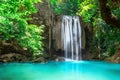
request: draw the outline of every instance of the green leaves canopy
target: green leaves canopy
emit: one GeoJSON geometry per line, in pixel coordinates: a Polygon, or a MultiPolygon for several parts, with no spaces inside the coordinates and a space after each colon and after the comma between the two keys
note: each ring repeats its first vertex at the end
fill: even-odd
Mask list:
{"type": "Polygon", "coordinates": [[[81,0],[50,0],[50,3],[52,8],[54,12],[58,14],[69,15],[75,15],[78,10],[79,4],[81,0]]]}
{"type": "Polygon", "coordinates": [[[42,44],[41,39],[42,39],[41,35],[43,28],[44,27],[40,28],[35,25],[31,25],[27,23],[29,22],[26,22],[31,19],[30,16],[32,14],[37,12],[36,8],[35,8],[34,4],[38,2],[41,2],[41,0],[0,0],[0,36],[2,39],[3,40],[14,40],[16,41],[21,45],[30,49],[31,49],[32,52],[37,53],[42,49],[42,44]]]}

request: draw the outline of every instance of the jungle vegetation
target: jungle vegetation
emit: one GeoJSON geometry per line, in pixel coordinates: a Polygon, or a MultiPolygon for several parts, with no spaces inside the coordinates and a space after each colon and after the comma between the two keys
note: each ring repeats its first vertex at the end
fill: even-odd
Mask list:
{"type": "Polygon", "coordinates": [[[120,29],[120,0],[51,0],[51,6],[56,14],[60,14],[67,15],[65,14],[72,15],[80,15],[78,16],[82,17],[83,21],[90,24],[92,26],[85,26],[88,27],[92,27],[93,33],[93,37],[90,43],[91,43],[90,46],[91,46],[90,49],[91,53],[100,53],[100,56],[105,57],[107,57],[113,55],[118,47],[120,47],[120,29]]]}
{"type": "Polygon", "coordinates": [[[34,5],[36,3],[41,2],[41,0],[0,0],[0,38],[2,41],[15,42],[19,44],[21,46],[29,49],[32,53],[36,54],[41,53],[42,49],[42,45],[43,45],[41,41],[43,37],[41,35],[43,31],[44,26],[42,24],[39,28],[37,25],[29,24],[28,25],[28,20],[29,20],[33,19],[29,16],[32,14],[37,12],[37,10],[34,5]]]}
{"type": "MultiPolygon", "coordinates": [[[[91,46],[90,48],[91,52],[101,53],[101,56],[107,57],[113,55],[118,47],[120,47],[120,4],[120,0],[50,0],[50,5],[53,10],[55,14],[66,15],[76,15],[80,16],[83,20],[85,22],[90,24],[90,26],[86,26],[86,28],[91,27],[93,31],[94,34],[90,45],[91,46]]],[[[43,50],[43,45],[42,41],[43,37],[42,34],[44,30],[44,25],[39,26],[32,24],[28,24],[28,20],[29,20],[33,19],[29,16],[32,14],[37,12],[37,10],[35,7],[35,3],[41,2],[41,0],[0,0],[0,40],[5,41],[13,41],[24,47],[28,48],[31,52],[35,55],[39,53],[43,50]]]]}

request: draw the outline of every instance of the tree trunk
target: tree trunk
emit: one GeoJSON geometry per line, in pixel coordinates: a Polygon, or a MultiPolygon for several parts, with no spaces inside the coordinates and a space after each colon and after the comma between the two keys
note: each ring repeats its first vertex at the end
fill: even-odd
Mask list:
{"type": "Polygon", "coordinates": [[[108,2],[107,0],[99,0],[100,5],[101,15],[103,19],[106,23],[118,28],[120,28],[120,21],[117,17],[113,15],[110,9],[110,5],[109,7],[108,2]]]}

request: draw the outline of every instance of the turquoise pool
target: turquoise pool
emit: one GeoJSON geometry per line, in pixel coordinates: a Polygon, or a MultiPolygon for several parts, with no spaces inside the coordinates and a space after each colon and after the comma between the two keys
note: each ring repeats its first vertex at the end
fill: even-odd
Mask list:
{"type": "Polygon", "coordinates": [[[42,63],[0,63],[0,80],[120,80],[120,64],[114,64],[105,62],[97,61],[86,61],[70,62],[54,62],[50,61],[52,62],[42,63]]]}

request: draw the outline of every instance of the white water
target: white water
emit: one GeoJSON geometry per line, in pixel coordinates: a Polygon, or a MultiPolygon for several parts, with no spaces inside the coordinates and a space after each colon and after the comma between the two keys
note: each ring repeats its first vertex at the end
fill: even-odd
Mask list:
{"type": "Polygon", "coordinates": [[[62,35],[61,33],[62,40],[64,47],[65,54],[65,58],[68,58],[74,60],[80,60],[81,58],[81,47],[82,49],[81,43],[82,45],[81,40],[81,28],[79,18],[78,16],[63,16],[62,21],[62,26],[61,31],[62,35]]]}

